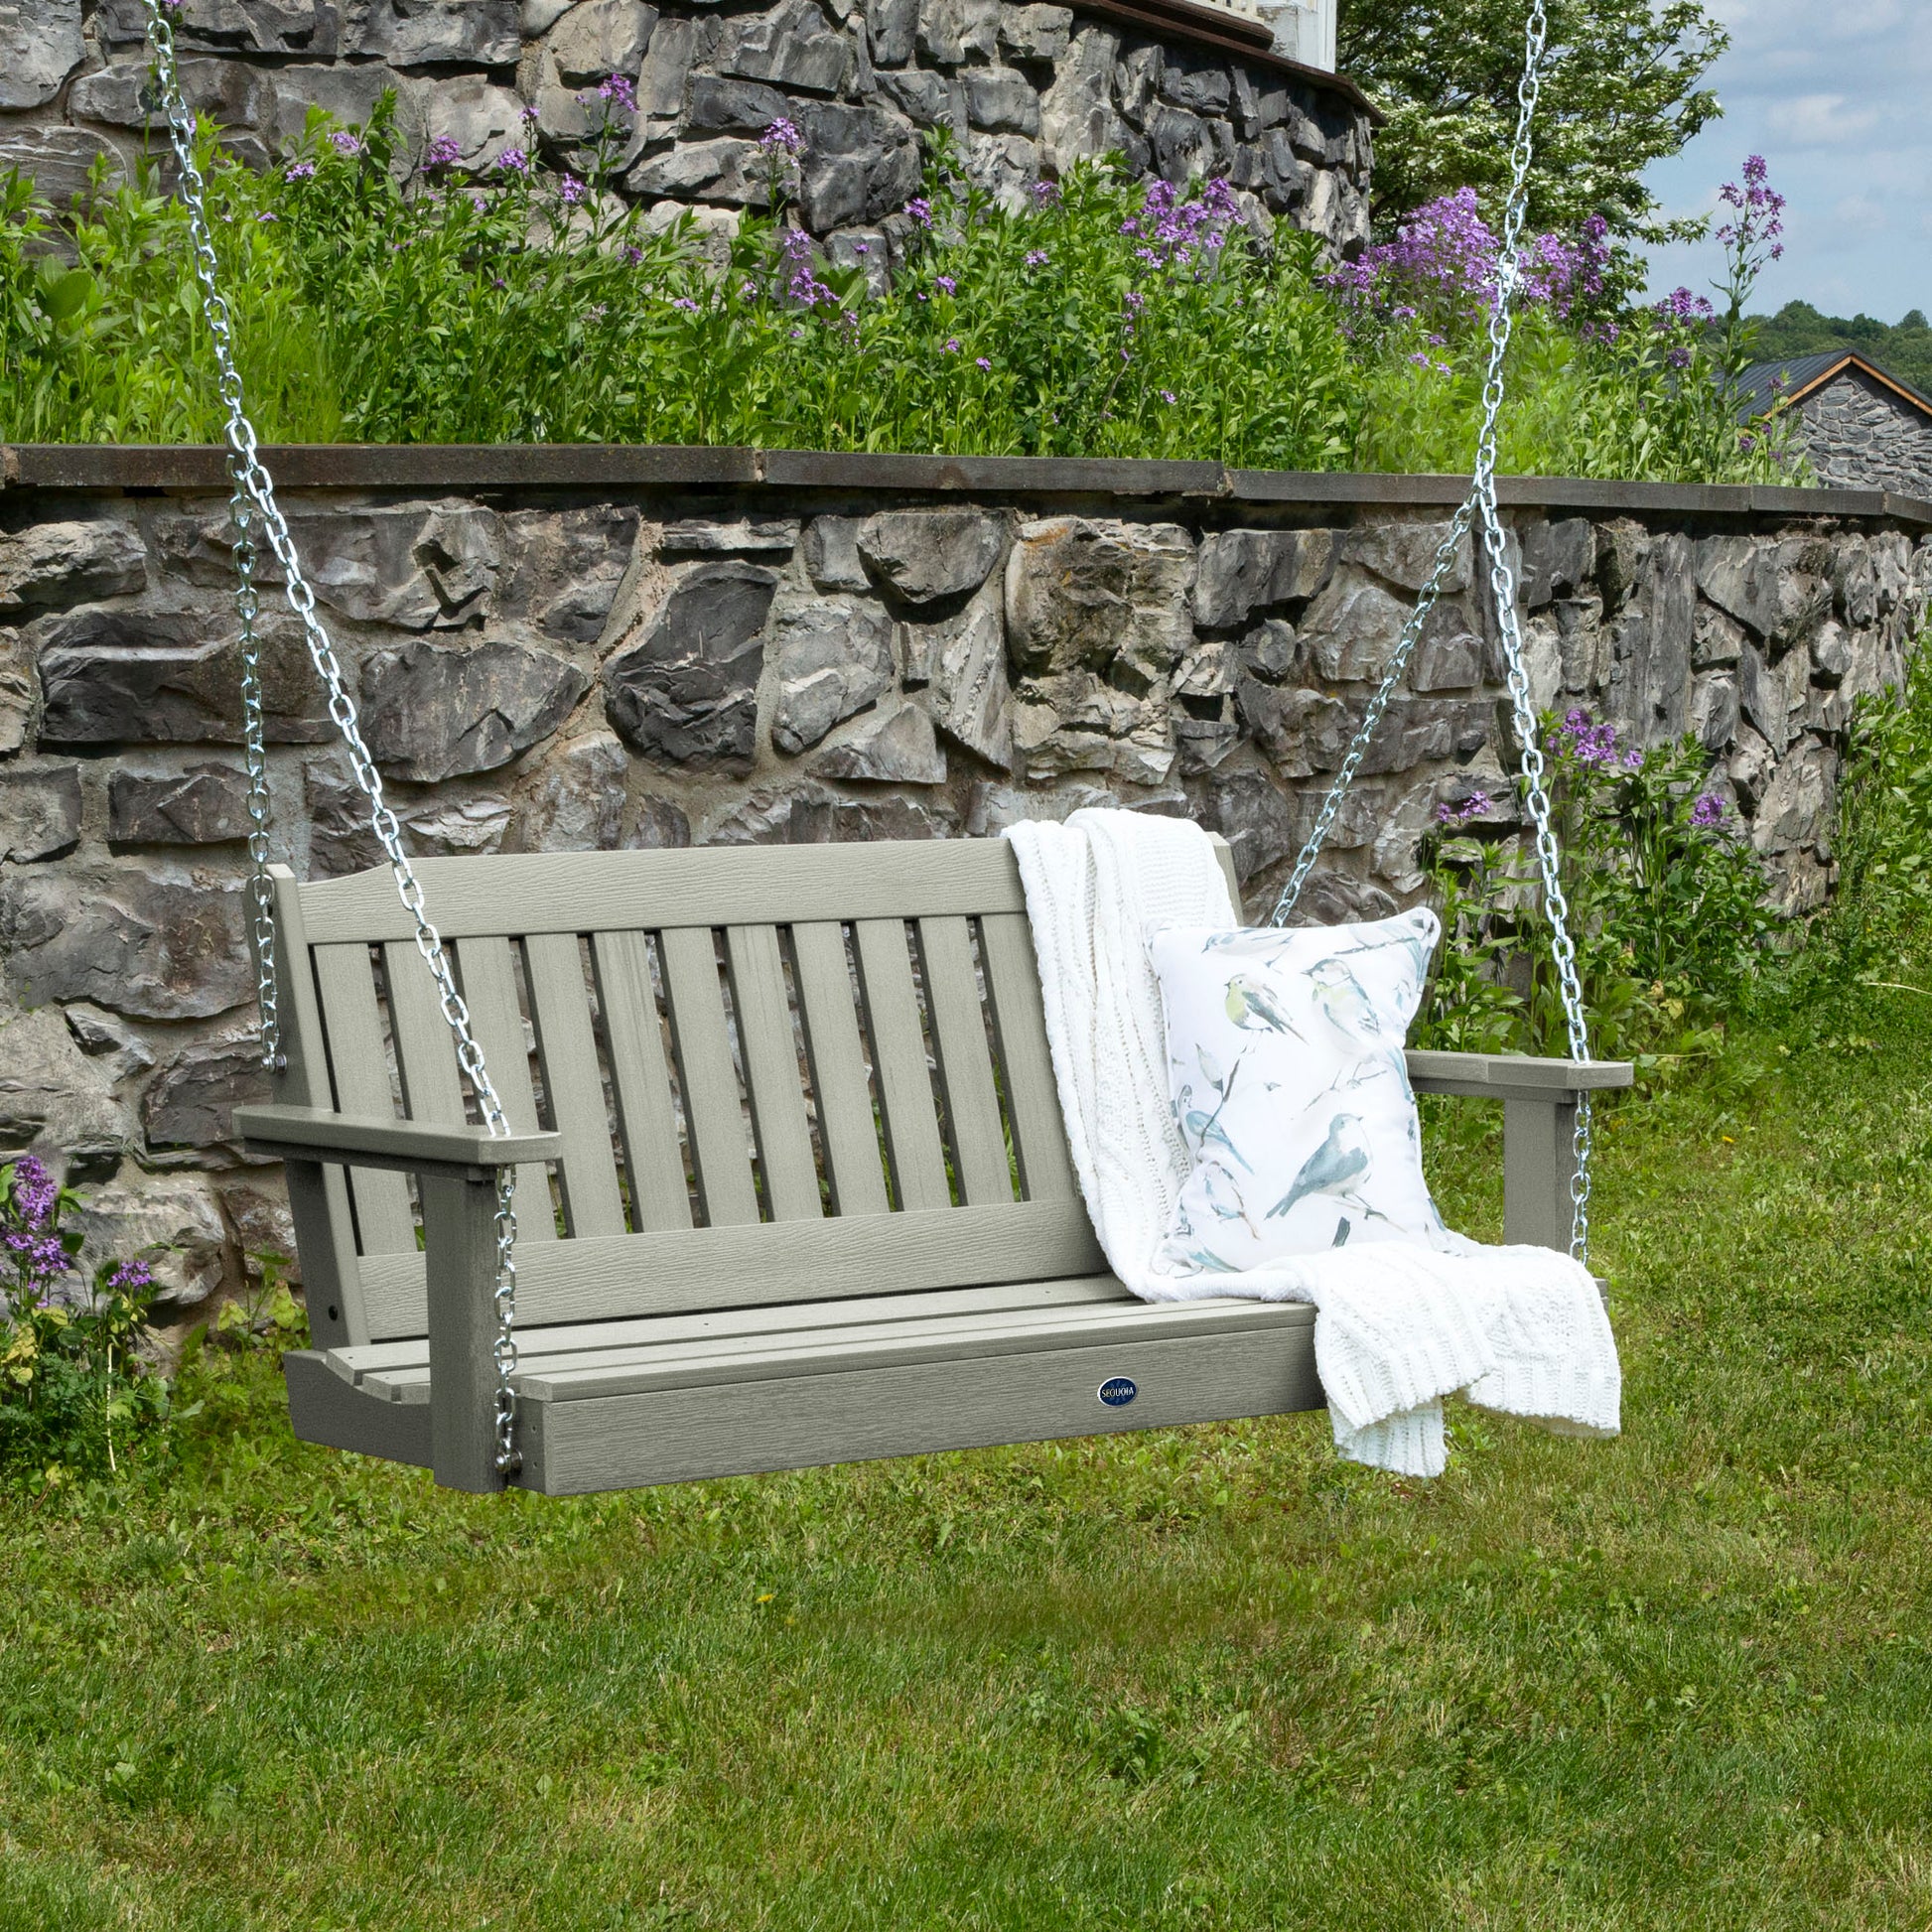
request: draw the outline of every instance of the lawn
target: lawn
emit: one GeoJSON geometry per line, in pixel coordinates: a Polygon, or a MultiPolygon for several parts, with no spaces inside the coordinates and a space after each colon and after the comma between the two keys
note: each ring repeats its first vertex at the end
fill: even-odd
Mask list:
{"type": "MultiPolygon", "coordinates": [[[[575,1502],[439,1496],[423,1475],[292,1443],[261,1359],[212,1384],[174,1473],[140,1472],[112,1496],[0,1504],[0,1925],[27,1927],[1319,1927],[1932,1926],[1932,1647],[1927,1618],[1932,1463],[1924,1425],[1932,1314],[1919,1258],[1932,1252],[1931,999],[1876,989],[1832,1021],[1839,1036],[1733,1047],[1724,1073],[1630,1106],[1604,1134],[1597,1222],[1628,1373],[1624,1439],[1583,1446],[1458,1410],[1451,1473],[1414,1485],[1336,1463],[1320,1416],[752,1479],[575,1502]]],[[[1494,1231],[1497,1122],[1466,1106],[1431,1131],[1444,1202],[1465,1227],[1494,1231]]]]}

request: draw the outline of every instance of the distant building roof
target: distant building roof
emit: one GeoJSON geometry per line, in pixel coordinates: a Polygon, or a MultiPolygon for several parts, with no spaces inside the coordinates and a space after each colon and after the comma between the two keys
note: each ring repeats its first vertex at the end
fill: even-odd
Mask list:
{"type": "Polygon", "coordinates": [[[1742,419],[1755,418],[1805,398],[1849,368],[1863,372],[1932,418],[1932,397],[1854,350],[1833,349],[1796,357],[1762,361],[1748,368],[1736,380],[1737,415],[1742,419]]]}

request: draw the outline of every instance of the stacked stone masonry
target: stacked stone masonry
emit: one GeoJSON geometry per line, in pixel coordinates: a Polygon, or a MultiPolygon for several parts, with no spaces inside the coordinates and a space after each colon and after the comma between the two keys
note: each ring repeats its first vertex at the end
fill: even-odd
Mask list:
{"type": "MultiPolygon", "coordinates": [[[[231,148],[259,166],[300,138],[312,105],[361,124],[385,91],[396,96],[402,165],[413,165],[432,141],[452,141],[466,168],[485,172],[506,148],[538,144],[561,165],[580,153],[591,120],[579,96],[613,72],[634,81],[639,109],[619,178],[620,193],[669,216],[692,207],[707,233],[729,232],[770,193],[759,136],[781,115],[800,127],[806,144],[793,183],[797,215],[844,262],[888,260],[919,182],[921,132],[947,128],[971,177],[1009,201],[1082,157],[1121,152],[1133,168],[1181,184],[1191,176],[1226,175],[1256,212],[1284,214],[1344,252],[1367,240],[1371,119],[1352,86],[1224,38],[1225,21],[1157,32],[1063,6],[975,0],[787,0],[768,8],[699,0],[663,7],[630,0],[186,0],[177,18],[185,89],[193,105],[224,127],[231,148]]],[[[0,168],[26,171],[58,205],[70,201],[99,157],[124,170],[159,137],[146,87],[143,0],[37,0],[0,10],[0,168]]]]}
{"type": "MultiPolygon", "coordinates": [[[[875,485],[289,490],[287,506],[410,847],[419,854],[988,836],[1014,821],[1110,801],[1196,818],[1231,839],[1252,914],[1263,915],[1391,650],[1442,532],[1443,507],[1400,507],[1402,480],[1356,480],[1355,503],[1282,500],[1294,479],[1251,492],[1159,493],[1166,465],[1119,465],[1122,492],[908,488],[918,459],[836,459],[877,468],[875,485]]],[[[0,491],[0,1153],[39,1144],[91,1186],[90,1227],[121,1244],[166,1240],[174,1299],[192,1307],[261,1250],[290,1251],[278,1177],[233,1145],[229,1109],[259,1091],[243,893],[247,817],[224,501],[217,492],[24,487],[0,491]]],[[[1829,887],[1835,780],[1852,702],[1897,680],[1932,594],[1932,542],[1909,517],[1513,509],[1535,701],[1589,707],[1646,746],[1697,732],[1787,906],[1816,906],[1829,887]]],[[[1422,893],[1416,842],[1436,807],[1478,786],[1506,798],[1507,742],[1495,624],[1464,558],[1429,627],[1305,904],[1319,919],[1385,912],[1422,893]]],[[[294,629],[271,603],[265,668],[272,786],[285,856],[310,877],[343,875],[378,857],[294,629]]],[[[402,452],[428,478],[440,459],[402,452]]]]}
{"type": "Polygon", "coordinates": [[[1932,495],[1932,416],[1923,405],[1853,366],[1802,399],[1797,408],[1801,421],[1796,438],[1819,481],[1829,485],[1895,490],[1918,495],[1932,495]]]}

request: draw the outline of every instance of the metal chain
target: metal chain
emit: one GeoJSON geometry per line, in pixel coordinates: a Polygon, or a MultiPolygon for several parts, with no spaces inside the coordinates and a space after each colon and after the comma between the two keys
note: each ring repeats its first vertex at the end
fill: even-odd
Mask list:
{"type": "MultiPolygon", "coordinates": [[[[231,315],[217,283],[218,271],[206,205],[206,186],[195,155],[196,123],[182,96],[168,0],[146,0],[159,90],[181,176],[180,193],[189,217],[195,269],[217,365],[234,496],[237,568],[245,567],[237,603],[244,611],[243,691],[251,785],[250,808],[265,862],[267,800],[258,656],[252,648],[254,527],[257,522],[284,574],[286,601],[302,626],[309,655],[328,692],[329,712],[343,740],[355,783],[369,803],[371,827],[390,865],[402,904],[411,916],[417,949],[432,975],[460,1062],[492,1138],[511,1132],[439,934],[427,914],[423,892],[401,844],[399,823],[387,804],[335,649],[323,624],[245,410],[241,380],[233,352],[231,315]]],[[[494,1343],[496,1470],[507,1477],[521,1465],[515,1443],[515,1293],[513,1170],[499,1171],[495,1203],[497,1335],[494,1343]]],[[[263,993],[264,1056],[279,1057],[279,1029],[272,1047],[266,1033],[277,1017],[271,993],[263,993]]],[[[266,870],[258,870],[257,921],[266,870]]],[[[261,983],[269,988],[273,942],[261,983]]]]}
{"type": "Polygon", "coordinates": [[[230,454],[230,474],[234,483],[230,504],[241,660],[245,751],[248,784],[250,879],[260,1021],[260,1062],[273,1075],[287,1069],[281,1046],[272,881],[270,877],[269,800],[258,638],[256,632],[259,599],[254,577],[257,553],[253,538],[253,505],[230,454]]]}
{"type": "MultiPolygon", "coordinates": [[[[1489,345],[1481,426],[1471,490],[1455,513],[1380,686],[1372,698],[1274,911],[1273,924],[1282,925],[1291,915],[1471,523],[1479,521],[1505,661],[1514,728],[1522,755],[1521,783],[1532,826],[1571,1057],[1588,1059],[1587,1023],[1551,812],[1517,611],[1516,588],[1499,515],[1495,481],[1500,415],[1505,398],[1504,366],[1513,327],[1534,124],[1548,36],[1547,0],[1532,0],[1526,30],[1524,63],[1518,90],[1519,117],[1511,155],[1511,180],[1497,261],[1497,286],[1488,324],[1489,345]]],[[[1579,1096],[1573,1143],[1571,1254],[1587,1263],[1591,1134],[1589,1096],[1579,1096]]]]}
{"type": "MultiPolygon", "coordinates": [[[[1495,477],[1499,417],[1504,397],[1503,366],[1513,327],[1513,304],[1521,272],[1519,251],[1527,202],[1527,177],[1533,153],[1533,128],[1548,33],[1546,0],[1532,0],[1526,36],[1524,69],[1518,91],[1519,118],[1512,158],[1512,184],[1499,250],[1497,295],[1489,320],[1490,355],[1473,490],[1489,565],[1490,584],[1505,658],[1514,725],[1521,752],[1521,783],[1530,816],[1571,1058],[1582,1062],[1589,1058],[1586,1014],[1545,777],[1546,766],[1531,693],[1505,533],[1499,515],[1495,477]]],[[[1587,1263],[1592,1121],[1587,1091],[1579,1096],[1573,1135],[1571,1254],[1587,1263]]]]}

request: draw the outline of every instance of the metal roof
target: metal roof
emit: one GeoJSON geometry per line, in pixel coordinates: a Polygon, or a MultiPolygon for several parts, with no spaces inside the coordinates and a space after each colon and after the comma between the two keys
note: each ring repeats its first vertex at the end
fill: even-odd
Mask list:
{"type": "Polygon", "coordinates": [[[1755,418],[1803,399],[1851,367],[1866,375],[1931,417],[1932,398],[1857,351],[1842,348],[1816,352],[1802,356],[1762,361],[1748,368],[1738,377],[1735,392],[1739,419],[1755,418]]]}

